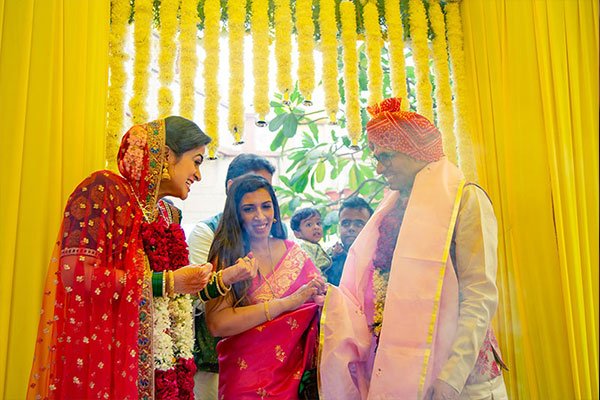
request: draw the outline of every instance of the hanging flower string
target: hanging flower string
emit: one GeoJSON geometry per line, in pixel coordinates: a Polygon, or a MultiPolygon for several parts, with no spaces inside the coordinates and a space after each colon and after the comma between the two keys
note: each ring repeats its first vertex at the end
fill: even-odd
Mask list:
{"type": "Polygon", "coordinates": [[[358,61],[356,45],[357,40],[355,7],[353,1],[342,1],[340,4],[340,14],[342,29],[341,35],[343,52],[344,74],[344,83],[346,103],[346,125],[352,146],[358,146],[358,142],[362,133],[362,126],[360,114],[358,74],[358,61]]]}
{"type": "Polygon", "coordinates": [[[383,97],[382,89],[383,83],[383,73],[381,63],[381,50],[383,46],[383,40],[381,36],[381,31],[379,23],[379,16],[377,7],[373,2],[368,2],[363,9],[363,18],[365,29],[366,49],[366,53],[368,61],[368,82],[369,96],[368,105],[379,103],[383,97]]]}
{"type": "Polygon", "coordinates": [[[314,28],[312,16],[312,0],[296,0],[296,23],[298,50],[298,83],[300,92],[304,99],[304,105],[308,106],[312,105],[312,94],[315,85],[314,68],[314,59],[313,55],[314,49],[314,28]]]}
{"type": "Polygon", "coordinates": [[[119,143],[123,127],[124,111],[124,99],[126,79],[124,64],[128,57],[124,50],[125,37],[127,25],[127,21],[130,13],[130,5],[129,0],[113,0],[111,8],[111,28],[109,42],[110,58],[109,56],[110,82],[107,104],[106,150],[105,155],[108,165],[108,169],[115,171],[117,170],[117,164],[116,160],[119,143]]]}
{"type": "Polygon", "coordinates": [[[320,6],[319,25],[320,25],[322,60],[322,75],[324,94],[325,109],[331,124],[337,123],[337,114],[339,110],[339,103],[340,99],[338,91],[338,54],[337,31],[337,25],[335,13],[335,4],[334,0],[320,0],[320,6]]]}
{"type": "MultiPolygon", "coordinates": [[[[404,31],[402,21],[399,1],[395,0],[385,0],[385,14],[387,29],[390,64],[391,71],[390,76],[393,96],[408,99],[407,93],[405,65],[404,48],[404,31]]],[[[409,106],[409,101],[403,101],[401,105],[402,110],[408,110],[409,106]]]]}
{"type": "Polygon", "coordinates": [[[433,114],[432,89],[429,72],[428,24],[425,9],[422,0],[409,0],[410,33],[412,42],[413,56],[415,67],[417,112],[434,122],[433,114]]]}
{"type": "Polygon", "coordinates": [[[254,110],[258,118],[256,122],[258,126],[266,126],[266,117],[270,110],[269,97],[269,30],[268,7],[268,0],[252,0],[252,6],[251,24],[253,59],[254,93],[253,101],[254,105],[254,110]]]}
{"type": "Polygon", "coordinates": [[[132,96],[129,102],[129,106],[132,118],[134,124],[140,124],[148,121],[148,113],[146,109],[146,100],[148,96],[148,67],[150,63],[150,50],[151,38],[152,16],[152,0],[137,0],[134,5],[134,14],[135,20],[133,37],[134,37],[135,52],[132,96]]]}
{"type": "Polygon", "coordinates": [[[172,84],[174,75],[174,64],[176,52],[175,43],[175,36],[177,28],[177,13],[179,4],[179,0],[162,0],[160,6],[160,39],[159,64],[159,79],[161,86],[158,92],[158,104],[159,116],[162,118],[171,115],[173,106],[173,95],[170,86],[172,84]]]}
{"type": "Polygon", "coordinates": [[[439,2],[431,2],[429,8],[429,14],[431,26],[434,36],[432,43],[435,91],[437,118],[437,124],[440,129],[443,138],[444,152],[450,161],[457,163],[456,141],[454,136],[453,127],[454,116],[453,113],[448,62],[448,57],[446,41],[444,16],[439,2]]]}
{"type": "Polygon", "coordinates": [[[291,75],[291,34],[292,32],[290,4],[289,0],[274,0],[275,9],[274,12],[275,36],[275,58],[277,66],[276,82],[278,91],[282,93],[284,103],[289,102],[289,97],[293,87],[291,75]]]}
{"type": "Polygon", "coordinates": [[[463,47],[463,40],[459,6],[459,2],[450,2],[446,4],[446,10],[448,46],[452,71],[452,75],[454,98],[454,113],[455,117],[454,128],[457,141],[458,151],[458,156],[461,169],[464,173],[467,179],[474,181],[477,179],[477,174],[470,134],[470,128],[471,124],[470,113],[466,103],[466,75],[464,63],[465,58],[463,47]]]}
{"type": "Polygon", "coordinates": [[[229,65],[230,69],[229,84],[229,106],[228,123],[229,129],[233,136],[235,144],[241,144],[244,127],[244,102],[243,98],[244,84],[244,41],[246,8],[239,4],[230,1],[228,6],[229,50],[229,65]]]}
{"type": "Polygon", "coordinates": [[[181,0],[180,11],[180,44],[179,70],[180,80],[180,113],[182,117],[194,120],[195,98],[195,80],[198,61],[196,50],[198,14],[196,0],[181,0]]]}
{"type": "MultiPolygon", "coordinates": [[[[193,390],[195,368],[192,351],[194,341],[192,321],[192,301],[189,295],[177,295],[172,298],[167,296],[153,298],[154,314],[153,347],[155,370],[155,382],[156,396],[157,400],[170,399],[194,399],[193,390]]],[[[156,272],[178,269],[188,264],[188,251],[184,232],[178,224],[167,224],[162,218],[150,223],[143,223],[141,232],[145,252],[152,270],[156,272]]]]}
{"type": "Polygon", "coordinates": [[[207,135],[213,140],[207,145],[209,159],[216,159],[216,151],[219,145],[218,126],[218,114],[219,94],[218,81],[219,59],[220,8],[220,0],[206,0],[204,4],[205,21],[204,36],[205,59],[204,62],[204,79],[205,85],[204,92],[206,93],[204,115],[204,122],[207,135]]]}

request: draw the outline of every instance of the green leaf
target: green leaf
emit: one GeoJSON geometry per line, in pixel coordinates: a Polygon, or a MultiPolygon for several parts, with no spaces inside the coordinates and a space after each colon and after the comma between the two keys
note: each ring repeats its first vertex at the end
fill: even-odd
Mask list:
{"type": "Polygon", "coordinates": [[[281,147],[283,145],[284,139],[286,139],[281,130],[276,135],[271,144],[270,149],[272,151],[274,151],[281,147]]]}
{"type": "Polygon", "coordinates": [[[319,183],[323,182],[325,175],[325,166],[324,162],[319,162],[315,171],[315,174],[317,182],[319,183]]]}
{"type": "Polygon", "coordinates": [[[283,128],[282,130],[285,136],[289,138],[290,138],[296,135],[298,125],[298,121],[295,115],[293,114],[288,114],[283,123],[283,128]]]}
{"type": "Polygon", "coordinates": [[[351,141],[349,137],[345,136],[342,137],[342,142],[344,146],[349,147],[350,147],[351,143],[351,141]]]}
{"type": "Polygon", "coordinates": [[[279,178],[285,185],[289,187],[290,185],[290,181],[287,177],[283,175],[279,175],[279,178]]]}
{"type": "Polygon", "coordinates": [[[358,170],[356,166],[356,164],[355,164],[351,167],[349,175],[349,185],[351,190],[356,190],[358,186],[359,182],[359,175],[358,170]]]}
{"type": "Polygon", "coordinates": [[[276,131],[281,127],[288,116],[290,114],[284,113],[278,115],[270,121],[269,125],[269,129],[272,133],[276,131]]]}
{"type": "Polygon", "coordinates": [[[305,190],[308,183],[308,174],[304,173],[296,182],[294,186],[294,188],[297,193],[301,193],[305,190]]]}
{"type": "Polygon", "coordinates": [[[308,124],[309,128],[311,131],[313,135],[315,140],[318,140],[318,127],[316,123],[312,122],[308,124]]]}
{"type": "Polygon", "coordinates": [[[294,197],[289,203],[288,207],[291,212],[295,211],[300,205],[301,203],[301,199],[298,197],[294,197]]]}
{"type": "Polygon", "coordinates": [[[323,220],[323,224],[326,226],[329,226],[337,224],[339,219],[337,210],[333,210],[328,212],[323,220]]]}

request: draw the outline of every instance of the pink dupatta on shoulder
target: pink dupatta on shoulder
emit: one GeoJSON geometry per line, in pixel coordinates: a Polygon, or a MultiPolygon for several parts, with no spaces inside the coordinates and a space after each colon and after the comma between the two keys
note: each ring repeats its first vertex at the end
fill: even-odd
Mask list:
{"type": "MultiPolygon", "coordinates": [[[[293,399],[297,397],[300,380],[304,371],[313,367],[313,362],[317,341],[318,306],[313,303],[307,303],[295,310],[281,315],[273,320],[234,336],[222,339],[217,346],[219,361],[219,399],[259,399],[265,397],[280,399],[293,399]]],[[[288,296],[320,274],[305,252],[296,244],[290,241],[285,241],[287,250],[272,274],[266,278],[269,282],[256,276],[248,292],[251,305],[274,299],[288,296]]]]}
{"type": "Polygon", "coordinates": [[[398,198],[398,192],[389,193],[359,235],[349,253],[339,288],[330,287],[321,320],[320,391],[322,399],[420,399],[434,380],[448,356],[458,318],[458,289],[456,276],[448,253],[464,183],[463,173],[445,159],[428,165],[417,175],[395,248],[387,290],[382,329],[375,354],[375,338],[369,328],[373,313],[372,260],[376,250],[380,224],[383,218],[394,206],[398,198]]]}

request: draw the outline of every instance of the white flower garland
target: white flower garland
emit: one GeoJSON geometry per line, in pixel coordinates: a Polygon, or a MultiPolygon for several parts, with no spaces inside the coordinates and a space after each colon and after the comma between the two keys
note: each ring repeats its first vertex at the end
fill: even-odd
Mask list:
{"type": "Polygon", "coordinates": [[[158,370],[166,371],[173,367],[175,361],[173,345],[173,341],[169,333],[171,329],[171,323],[168,297],[156,297],[153,299],[154,315],[153,344],[153,348],[155,367],[158,370]]]}
{"type": "Polygon", "coordinates": [[[192,301],[190,295],[178,295],[174,298],[164,297],[155,297],[153,301],[154,311],[154,321],[153,348],[155,364],[156,369],[166,371],[175,367],[175,363],[178,358],[187,359],[193,358],[194,335],[193,326],[192,301]]]}
{"type": "Polygon", "coordinates": [[[176,358],[188,359],[193,358],[194,337],[193,318],[193,309],[192,300],[189,295],[180,295],[169,301],[169,309],[171,317],[172,331],[172,338],[174,342],[174,353],[176,358]]]}

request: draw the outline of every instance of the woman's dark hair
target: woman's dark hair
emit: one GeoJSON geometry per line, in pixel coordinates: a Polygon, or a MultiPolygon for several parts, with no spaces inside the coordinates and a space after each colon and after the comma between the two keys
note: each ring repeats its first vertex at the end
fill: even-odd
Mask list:
{"type": "Polygon", "coordinates": [[[170,116],[165,118],[166,138],[166,144],[176,155],[179,158],[186,152],[195,148],[206,145],[211,142],[211,138],[206,135],[194,122],[185,118],[178,116],[170,116]]]}
{"type": "MultiPolygon", "coordinates": [[[[238,258],[246,256],[251,249],[250,241],[242,226],[242,220],[240,210],[240,204],[244,195],[262,189],[267,190],[273,203],[274,219],[270,232],[273,237],[286,240],[287,236],[283,227],[278,202],[272,186],[268,181],[259,175],[247,174],[234,179],[228,193],[222,217],[216,231],[208,256],[210,262],[216,262],[216,269],[221,270],[234,264],[238,258]]],[[[245,296],[250,283],[250,280],[237,283],[233,285],[236,304],[240,302],[245,296]]]]}
{"type": "Polygon", "coordinates": [[[290,224],[292,230],[298,232],[300,231],[300,226],[302,221],[311,217],[317,215],[321,216],[320,212],[314,208],[309,207],[307,208],[303,208],[295,211],[291,219],[290,224]]]}

